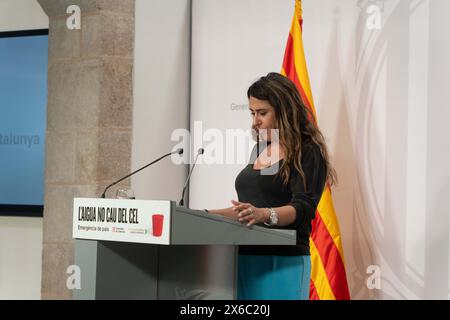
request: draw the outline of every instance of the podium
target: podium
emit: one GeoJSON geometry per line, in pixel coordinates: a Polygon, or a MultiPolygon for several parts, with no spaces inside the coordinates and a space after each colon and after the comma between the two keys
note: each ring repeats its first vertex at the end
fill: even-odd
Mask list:
{"type": "Polygon", "coordinates": [[[80,288],[74,290],[73,299],[235,299],[237,286],[237,245],[293,245],[297,242],[295,230],[270,229],[258,226],[250,228],[236,221],[220,216],[208,214],[203,211],[179,207],[172,201],[75,198],[73,209],[73,236],[75,240],[75,265],[80,268],[80,288]],[[215,263],[214,251],[219,251],[220,264],[215,263]],[[213,275],[216,268],[220,268],[220,279],[213,275]]]}

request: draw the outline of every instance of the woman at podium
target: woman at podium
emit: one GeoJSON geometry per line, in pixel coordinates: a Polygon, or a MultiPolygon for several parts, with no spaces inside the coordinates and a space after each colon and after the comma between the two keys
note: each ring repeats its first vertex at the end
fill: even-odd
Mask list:
{"type": "Polygon", "coordinates": [[[269,73],[251,85],[247,93],[252,120],[252,128],[257,142],[252,151],[249,163],[238,175],[235,182],[238,201],[232,201],[233,206],[225,209],[211,210],[207,212],[233,218],[250,227],[255,224],[269,228],[290,229],[296,230],[297,242],[295,246],[240,246],[238,262],[238,287],[237,298],[243,300],[281,299],[290,300],[308,299],[309,295],[311,263],[309,241],[312,220],[326,183],[333,184],[336,180],[336,175],[331,165],[323,135],[318,128],[310,111],[304,104],[294,82],[278,73],[269,73]]]}

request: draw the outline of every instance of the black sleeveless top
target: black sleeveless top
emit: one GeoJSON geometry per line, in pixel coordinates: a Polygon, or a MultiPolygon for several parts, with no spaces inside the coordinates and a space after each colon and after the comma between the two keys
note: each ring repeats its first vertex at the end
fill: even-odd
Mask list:
{"type": "Polygon", "coordinates": [[[259,155],[270,142],[262,142],[254,146],[248,165],[237,175],[235,186],[239,201],[251,204],[258,208],[281,207],[287,205],[293,206],[296,211],[296,219],[291,225],[270,227],[263,224],[257,224],[269,228],[288,229],[297,230],[297,244],[290,246],[270,246],[265,245],[257,246],[239,246],[239,254],[254,255],[276,255],[285,256],[310,255],[309,240],[311,229],[311,221],[315,216],[315,212],[323,192],[326,179],[326,172],[324,160],[317,145],[313,144],[302,149],[303,154],[301,162],[306,180],[306,190],[305,190],[302,178],[292,164],[289,182],[285,187],[280,176],[277,172],[284,160],[281,160],[270,167],[261,170],[253,169],[253,165],[259,155]]]}

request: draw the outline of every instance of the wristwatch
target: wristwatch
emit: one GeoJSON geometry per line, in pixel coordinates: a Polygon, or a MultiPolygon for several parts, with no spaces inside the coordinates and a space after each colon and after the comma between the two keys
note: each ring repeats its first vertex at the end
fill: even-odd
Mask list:
{"type": "Polygon", "coordinates": [[[274,209],[273,208],[269,208],[269,222],[264,222],[265,225],[269,226],[273,226],[277,225],[279,218],[278,220],[278,215],[274,209]]]}

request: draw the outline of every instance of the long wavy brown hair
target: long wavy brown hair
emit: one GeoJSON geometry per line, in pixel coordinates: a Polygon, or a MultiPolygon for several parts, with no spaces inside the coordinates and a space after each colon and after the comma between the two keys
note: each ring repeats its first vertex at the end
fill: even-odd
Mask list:
{"type": "Polygon", "coordinates": [[[337,183],[337,176],[335,171],[331,164],[324,137],[316,124],[314,115],[304,104],[297,88],[293,82],[279,73],[270,73],[266,76],[263,76],[250,86],[247,93],[248,98],[252,97],[261,100],[266,101],[275,109],[276,121],[276,127],[279,131],[279,142],[285,153],[285,157],[278,173],[282,178],[285,185],[287,185],[290,175],[290,168],[292,163],[301,176],[306,189],[305,175],[301,164],[302,152],[304,148],[312,144],[316,144],[320,149],[321,154],[325,162],[327,182],[332,185],[337,183]]]}

